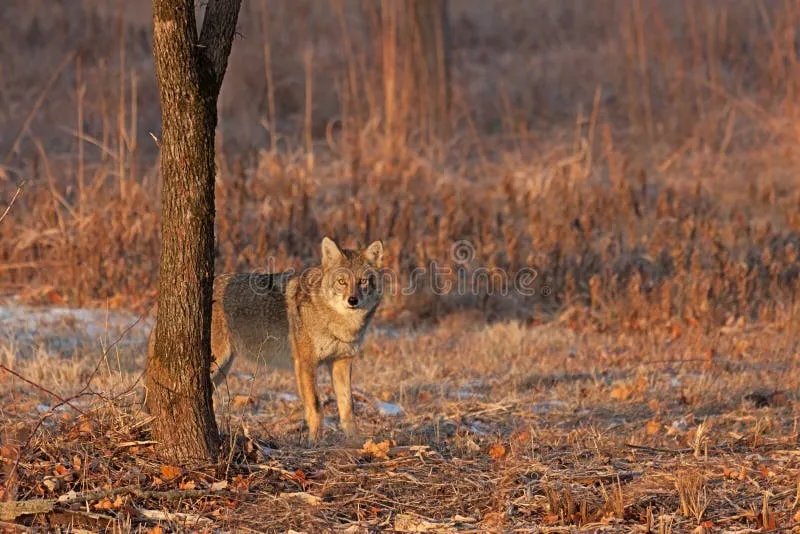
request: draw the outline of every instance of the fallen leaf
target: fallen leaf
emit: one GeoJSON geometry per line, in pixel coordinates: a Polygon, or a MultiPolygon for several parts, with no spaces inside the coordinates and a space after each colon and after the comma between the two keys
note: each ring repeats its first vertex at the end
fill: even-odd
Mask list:
{"type": "Polygon", "coordinates": [[[433,398],[432,394],[430,392],[423,390],[422,390],[417,393],[417,402],[422,403],[431,401],[433,398]]]}
{"type": "Polygon", "coordinates": [[[232,402],[233,406],[238,407],[243,407],[249,404],[254,404],[254,400],[251,396],[241,395],[237,395],[233,397],[232,402]]]}
{"type": "Polygon", "coordinates": [[[401,514],[396,514],[394,526],[395,531],[404,532],[456,532],[451,522],[437,522],[411,514],[401,514]]]}
{"type": "Polygon", "coordinates": [[[518,443],[527,443],[531,441],[531,433],[527,430],[525,430],[521,432],[515,437],[515,441],[518,443]]]}
{"type": "Polygon", "coordinates": [[[226,489],[228,486],[228,481],[226,480],[221,480],[223,481],[216,482],[212,484],[211,483],[210,490],[213,491],[220,491],[226,489]]]}
{"type": "Polygon", "coordinates": [[[148,530],[148,534],[164,534],[164,531],[162,527],[158,525],[155,526],[148,530]]]}
{"type": "Polygon", "coordinates": [[[231,482],[233,487],[236,491],[240,491],[245,492],[249,491],[249,487],[250,487],[248,479],[241,475],[236,475],[231,482]]]}
{"type": "Polygon", "coordinates": [[[279,497],[286,500],[298,501],[311,506],[316,506],[322,503],[322,499],[319,497],[306,492],[284,492],[279,494],[279,497]]]}
{"type": "Polygon", "coordinates": [[[94,508],[100,510],[108,510],[113,509],[114,505],[112,501],[108,498],[103,498],[103,499],[94,505],[94,508]]]}
{"type": "Polygon", "coordinates": [[[370,438],[363,446],[361,450],[362,454],[366,454],[370,455],[374,458],[381,459],[388,459],[388,453],[391,447],[391,444],[389,440],[385,440],[379,443],[376,443],[370,438]]]}
{"type": "Polygon", "coordinates": [[[180,468],[174,466],[168,465],[161,465],[160,472],[165,480],[170,481],[180,476],[182,472],[180,468]]]}
{"type": "Polygon", "coordinates": [[[545,514],[542,519],[544,525],[551,525],[559,520],[559,517],[555,514],[545,514]]]}
{"type": "Polygon", "coordinates": [[[196,484],[194,480],[189,479],[181,483],[179,487],[182,490],[192,490],[196,488],[196,484]]]}
{"type": "Polygon", "coordinates": [[[770,470],[767,466],[763,464],[759,464],[757,468],[762,477],[766,478],[770,478],[775,475],[775,472],[770,470]]]}
{"type": "Polygon", "coordinates": [[[487,454],[496,460],[500,460],[506,456],[507,452],[506,448],[503,444],[495,443],[489,449],[487,454]]]}
{"type": "Polygon", "coordinates": [[[649,435],[657,434],[660,430],[661,428],[661,424],[656,421],[652,420],[647,423],[646,428],[648,436],[649,435]]]}
{"type": "Polygon", "coordinates": [[[629,384],[621,383],[617,383],[612,389],[609,395],[613,399],[621,401],[624,401],[630,398],[633,392],[633,388],[629,384]]]}
{"type": "Polygon", "coordinates": [[[504,524],[505,520],[505,515],[500,512],[489,512],[483,515],[480,525],[484,527],[493,531],[504,524]]]}
{"type": "Polygon", "coordinates": [[[298,468],[295,472],[291,477],[294,480],[299,484],[305,489],[308,483],[308,481],[305,472],[301,469],[298,468]]]}

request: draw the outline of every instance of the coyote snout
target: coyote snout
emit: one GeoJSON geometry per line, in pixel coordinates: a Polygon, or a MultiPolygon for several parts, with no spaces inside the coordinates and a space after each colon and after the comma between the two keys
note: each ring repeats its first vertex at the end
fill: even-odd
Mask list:
{"type": "MultiPolygon", "coordinates": [[[[213,380],[216,386],[223,381],[236,356],[242,355],[277,366],[293,366],[311,441],[318,440],[322,431],[322,419],[316,384],[316,369],[322,364],[327,365],[331,374],[342,429],[349,438],[357,434],[352,402],[351,369],[353,359],[358,354],[367,328],[382,298],[378,275],[383,263],[383,244],[377,240],[363,250],[341,249],[327,236],[321,243],[321,264],[300,274],[290,272],[267,274],[223,274],[215,278],[212,308],[211,345],[218,370],[213,380]]],[[[151,333],[151,351],[154,338],[151,333]]]]}

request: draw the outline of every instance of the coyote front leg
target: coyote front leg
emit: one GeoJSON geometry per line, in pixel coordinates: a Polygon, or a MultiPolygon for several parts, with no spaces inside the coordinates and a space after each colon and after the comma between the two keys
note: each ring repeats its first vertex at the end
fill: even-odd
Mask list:
{"type": "Polygon", "coordinates": [[[351,382],[352,359],[347,357],[346,359],[337,359],[330,363],[330,372],[339,412],[340,424],[345,434],[349,438],[355,438],[358,434],[358,429],[355,421],[353,409],[351,382]]]}
{"type": "Polygon", "coordinates": [[[318,441],[322,434],[322,420],[320,402],[317,394],[316,375],[316,367],[305,354],[301,353],[295,355],[295,371],[298,388],[304,408],[305,419],[309,429],[309,441],[314,442],[318,441]]]}

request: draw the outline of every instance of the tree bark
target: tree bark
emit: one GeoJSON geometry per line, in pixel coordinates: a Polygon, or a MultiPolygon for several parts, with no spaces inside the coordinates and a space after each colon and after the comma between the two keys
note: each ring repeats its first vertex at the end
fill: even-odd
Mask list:
{"type": "Polygon", "coordinates": [[[197,31],[194,0],[154,0],[154,53],[162,115],[161,168],[163,183],[162,206],[162,244],[159,274],[158,316],[153,349],[149,354],[146,382],[148,411],[154,416],[152,431],[162,457],[184,463],[214,459],[217,453],[220,441],[213,410],[210,370],[211,359],[210,342],[211,303],[214,272],[214,194],[215,172],[214,140],[217,121],[217,102],[234,36],[241,0],[209,0],[199,37],[197,31]]]}

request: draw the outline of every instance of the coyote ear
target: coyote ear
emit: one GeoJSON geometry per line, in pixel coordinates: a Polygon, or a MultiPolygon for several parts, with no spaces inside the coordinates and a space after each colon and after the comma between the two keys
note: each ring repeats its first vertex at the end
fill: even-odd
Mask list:
{"type": "Polygon", "coordinates": [[[384,250],[382,242],[379,240],[375,241],[366,248],[363,253],[363,256],[376,267],[382,267],[384,254],[384,250]]]}
{"type": "Polygon", "coordinates": [[[324,237],[321,244],[322,258],[322,265],[330,265],[338,262],[342,257],[342,253],[334,241],[327,237],[324,237]]]}

